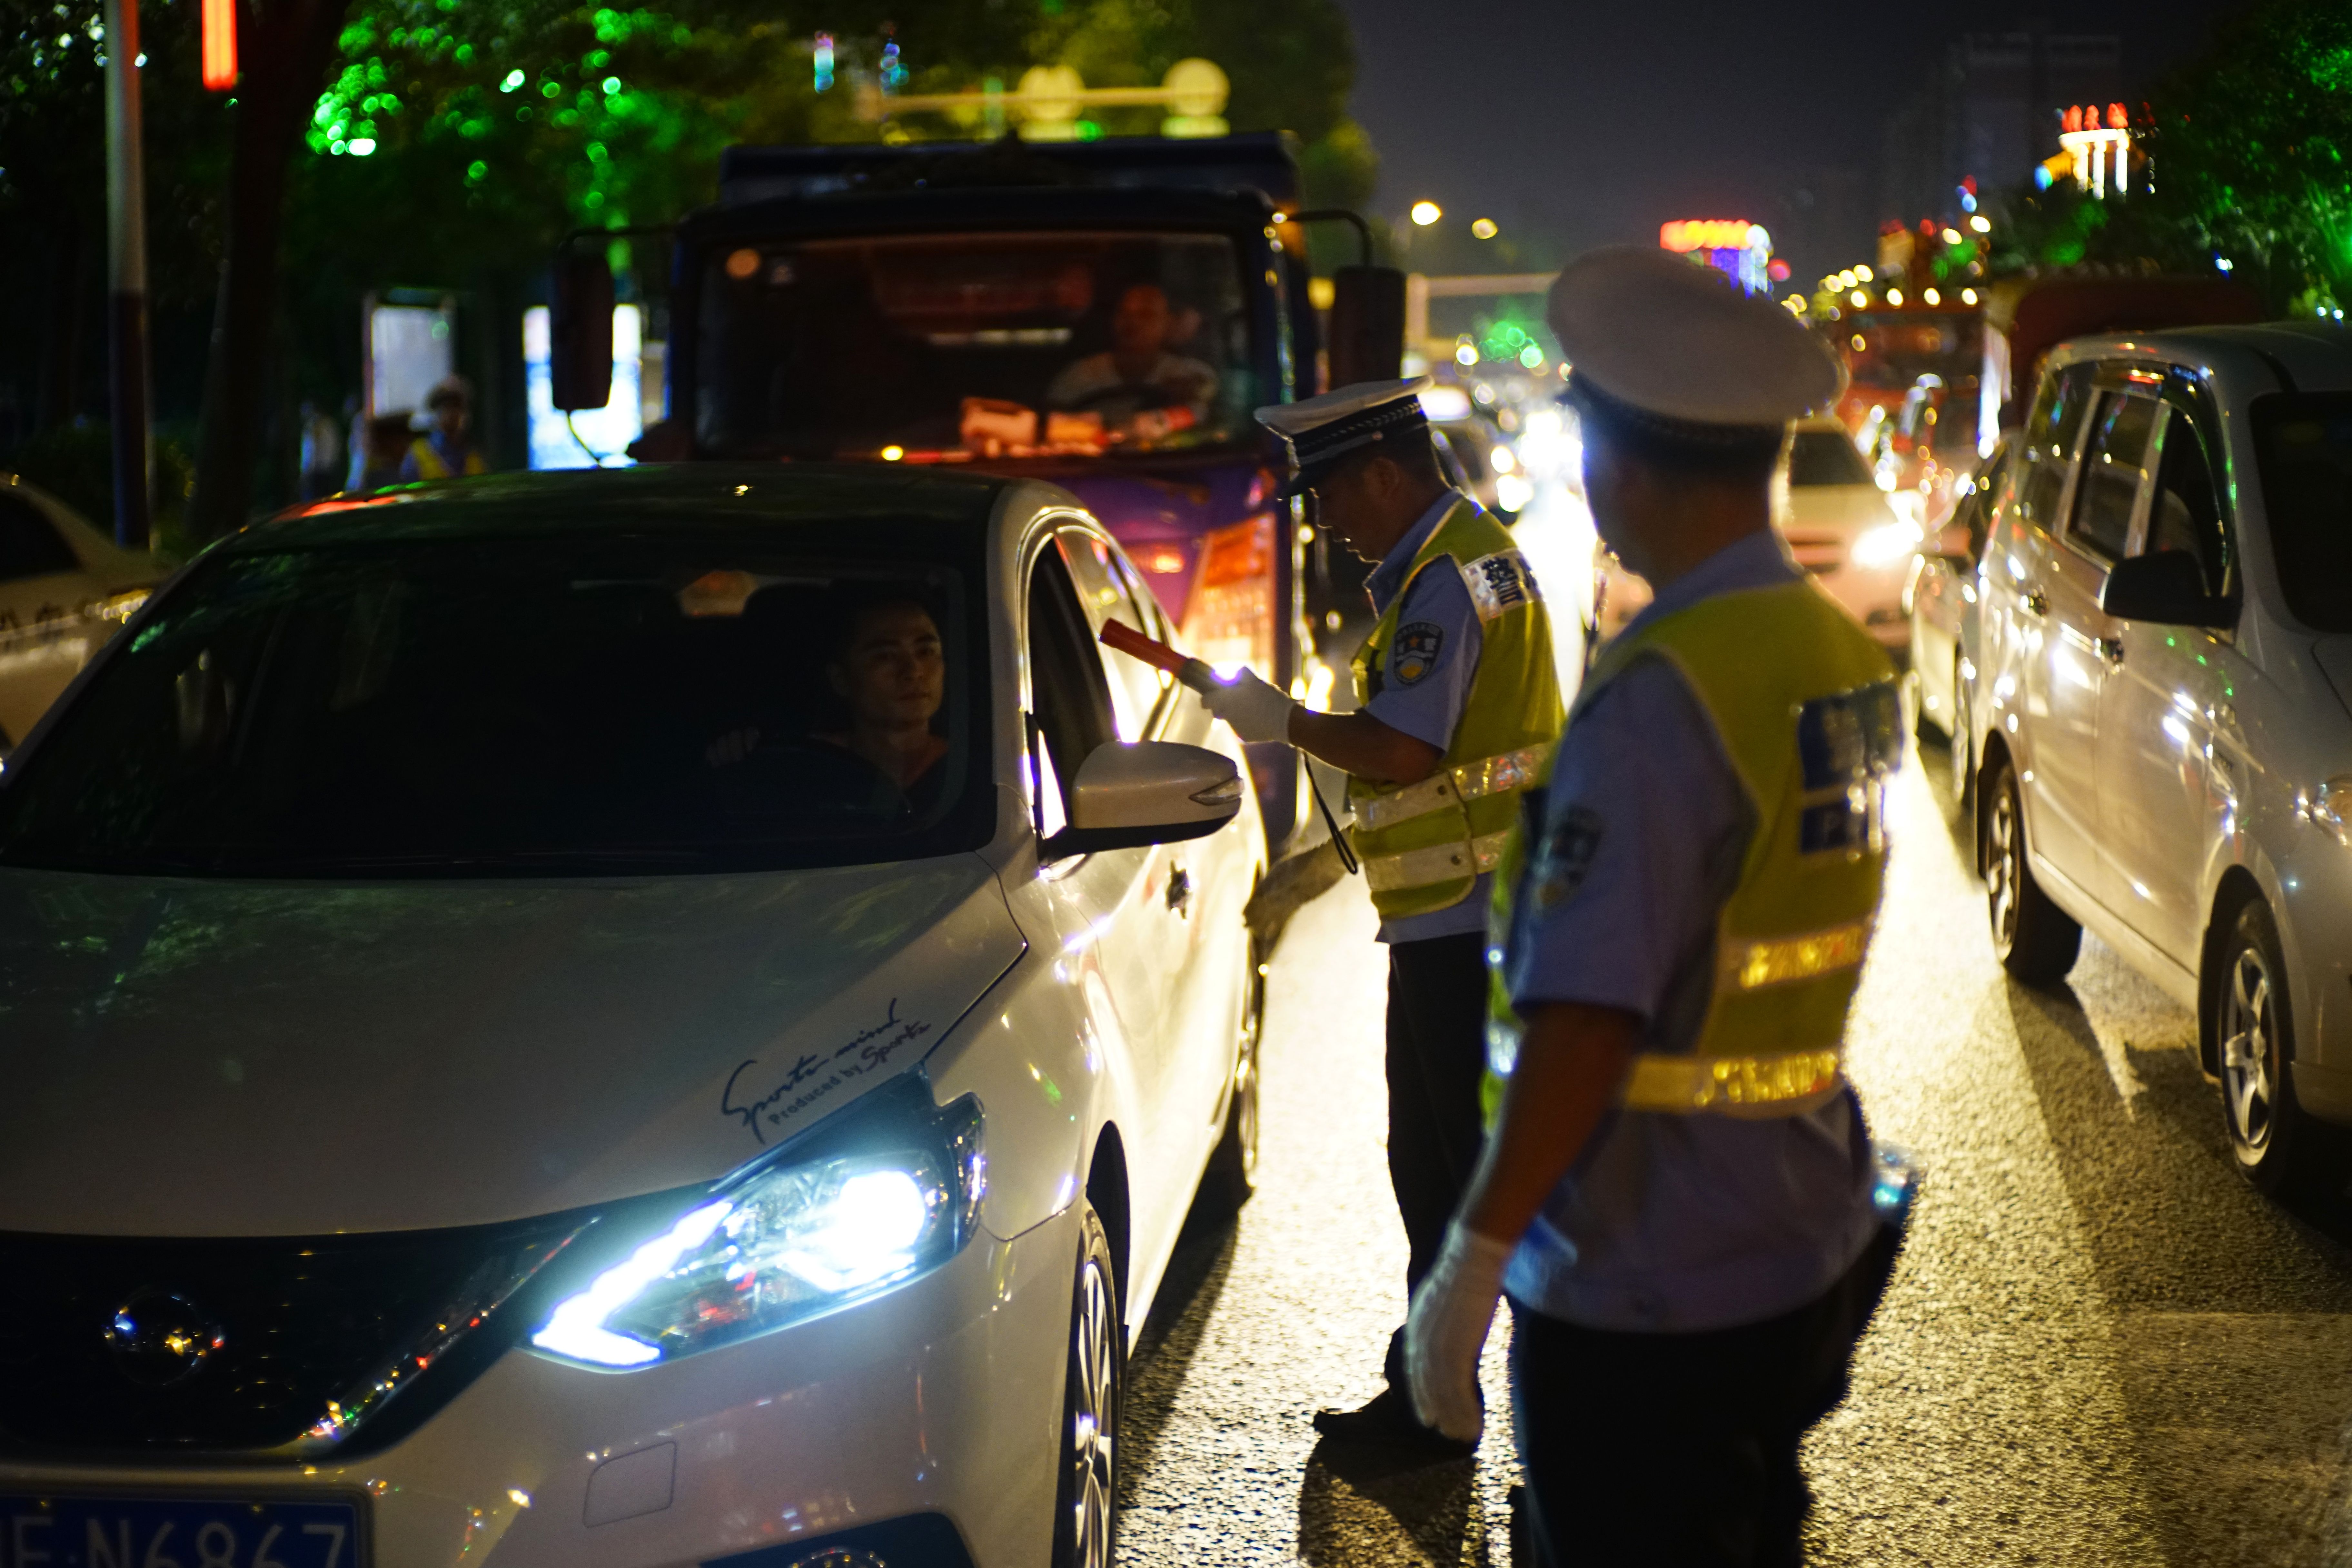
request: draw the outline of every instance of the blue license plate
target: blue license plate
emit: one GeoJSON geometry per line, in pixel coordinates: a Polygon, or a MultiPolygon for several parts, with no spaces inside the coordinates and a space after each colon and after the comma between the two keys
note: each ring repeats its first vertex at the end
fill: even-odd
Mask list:
{"type": "Polygon", "coordinates": [[[361,1508],[355,1499],[295,1500],[224,1496],[140,1497],[126,1495],[0,1495],[0,1568],[368,1568],[361,1508]]]}

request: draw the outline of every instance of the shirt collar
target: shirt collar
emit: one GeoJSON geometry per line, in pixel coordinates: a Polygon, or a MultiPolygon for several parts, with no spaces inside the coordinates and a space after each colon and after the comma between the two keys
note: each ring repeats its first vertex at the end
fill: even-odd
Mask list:
{"type": "Polygon", "coordinates": [[[1777,531],[1769,528],[1727,544],[1660,592],[1626,628],[1644,624],[1726,592],[1777,585],[1799,575],[1801,570],[1791,561],[1777,531]]]}
{"type": "Polygon", "coordinates": [[[1376,609],[1383,611],[1402,588],[1412,563],[1445,516],[1465,498],[1448,488],[1399,539],[1367,578],[1367,587],[1376,609]]]}

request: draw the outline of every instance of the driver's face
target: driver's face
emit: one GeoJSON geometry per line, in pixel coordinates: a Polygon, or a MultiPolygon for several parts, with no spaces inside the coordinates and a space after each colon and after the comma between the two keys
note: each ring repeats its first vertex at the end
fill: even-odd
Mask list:
{"type": "Polygon", "coordinates": [[[930,616],[917,605],[898,603],[868,610],[859,617],[848,647],[829,668],[834,689],[848,701],[856,724],[884,728],[900,728],[928,723],[943,703],[944,658],[941,638],[930,616]]]}
{"type": "Polygon", "coordinates": [[[1120,352],[1131,354],[1156,353],[1165,346],[1170,325],[1170,307],[1165,292],[1156,286],[1139,285],[1129,289],[1121,298],[1113,323],[1114,342],[1120,352]]]}

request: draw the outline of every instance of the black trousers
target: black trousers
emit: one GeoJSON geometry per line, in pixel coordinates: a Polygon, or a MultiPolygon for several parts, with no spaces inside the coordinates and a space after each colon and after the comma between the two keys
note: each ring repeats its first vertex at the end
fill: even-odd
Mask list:
{"type": "Polygon", "coordinates": [[[1514,1304],[1510,1354],[1516,1438],[1533,1512],[1531,1540],[1542,1568],[1789,1568],[1801,1563],[1801,1531],[1812,1500],[1797,1458],[1800,1439],[1846,1396],[1851,1355],[1890,1275],[1900,1235],[1888,1226],[1828,1293],[1795,1311],[1757,1324],[1703,1333],[1612,1332],[1580,1328],[1514,1304]]]}
{"type": "MultiPolygon", "coordinates": [[[[1453,1215],[1475,1169],[1483,1139],[1480,1091],[1484,1072],[1487,983],[1482,931],[1391,944],[1386,1035],[1386,1070],[1389,1112],[1388,1164],[1409,1246],[1408,1294],[1433,1267],[1453,1215]]],[[[1391,1385],[1402,1388],[1402,1326],[1392,1336],[1386,1367],[1391,1385]]]]}

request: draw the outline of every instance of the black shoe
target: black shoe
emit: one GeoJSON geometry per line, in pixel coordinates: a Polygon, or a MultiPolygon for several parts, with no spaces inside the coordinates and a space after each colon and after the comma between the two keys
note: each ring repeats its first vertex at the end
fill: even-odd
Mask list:
{"type": "Polygon", "coordinates": [[[1328,1443],[1351,1447],[1381,1448],[1400,1458],[1411,1457],[1420,1463],[1435,1463],[1466,1458],[1475,1452],[1477,1442],[1454,1439],[1418,1421],[1406,1396],[1393,1387],[1385,1389],[1359,1410],[1324,1409],[1313,1415],[1313,1426],[1328,1443]]]}

